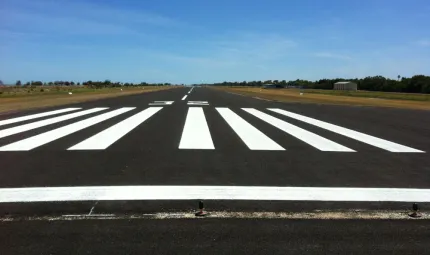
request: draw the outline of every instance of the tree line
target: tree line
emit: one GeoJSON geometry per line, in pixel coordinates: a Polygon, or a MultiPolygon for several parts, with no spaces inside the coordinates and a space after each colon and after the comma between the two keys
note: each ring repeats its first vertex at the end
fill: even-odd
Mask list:
{"type": "Polygon", "coordinates": [[[167,83],[146,83],[148,82],[133,83],[111,82],[110,80],[100,81],[90,81],[92,80],[81,82],[83,83],[71,81],[52,81],[48,82],[36,81],[30,81],[23,84],[19,79],[17,82],[16,80],[15,86],[29,87],[30,86],[84,86],[92,88],[107,88],[129,86],[169,86],[173,84],[167,83]]]}
{"type": "Polygon", "coordinates": [[[410,78],[402,77],[399,75],[397,80],[383,77],[384,76],[378,76],[350,79],[339,78],[333,79],[322,79],[315,81],[303,80],[299,79],[290,81],[282,80],[249,81],[235,82],[228,82],[226,81],[221,83],[207,84],[205,85],[222,86],[250,86],[259,87],[265,84],[269,84],[280,85],[286,87],[296,87],[306,89],[326,89],[331,90],[336,82],[345,81],[349,81],[357,83],[359,90],[392,92],[415,93],[430,93],[430,76],[420,75],[416,75],[410,78]]]}

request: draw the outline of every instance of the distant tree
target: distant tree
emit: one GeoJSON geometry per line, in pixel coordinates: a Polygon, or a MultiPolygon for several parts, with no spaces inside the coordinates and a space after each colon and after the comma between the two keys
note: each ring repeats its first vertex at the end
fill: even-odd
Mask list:
{"type": "Polygon", "coordinates": [[[16,81],[16,85],[15,83],[16,86],[21,86],[22,84],[20,80],[16,81]]]}
{"type": "Polygon", "coordinates": [[[74,85],[76,84],[72,81],[71,80],[70,85],[74,86],[72,85],[74,85]]]}
{"type": "Polygon", "coordinates": [[[53,86],[55,84],[53,82],[49,82],[48,84],[49,86],[53,86]]]}
{"type": "Polygon", "coordinates": [[[79,87],[81,85],[79,81],[77,84],[79,87]]]}
{"type": "Polygon", "coordinates": [[[68,81],[66,81],[65,80],[64,85],[69,86],[70,84],[70,82],[68,81]]]}
{"type": "Polygon", "coordinates": [[[399,75],[397,76],[398,80],[399,82],[401,77],[400,75],[399,75]]]}

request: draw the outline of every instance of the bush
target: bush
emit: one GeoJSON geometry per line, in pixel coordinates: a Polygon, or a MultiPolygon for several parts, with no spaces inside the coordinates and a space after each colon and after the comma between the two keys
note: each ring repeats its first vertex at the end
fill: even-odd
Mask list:
{"type": "Polygon", "coordinates": [[[44,89],[42,88],[41,87],[40,92],[44,92],[44,89]]]}

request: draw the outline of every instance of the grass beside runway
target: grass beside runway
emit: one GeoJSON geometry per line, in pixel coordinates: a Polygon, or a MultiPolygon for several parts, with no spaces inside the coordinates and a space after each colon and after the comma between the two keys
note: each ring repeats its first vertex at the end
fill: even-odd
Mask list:
{"type": "Polygon", "coordinates": [[[31,89],[29,88],[20,88],[12,87],[0,88],[0,113],[14,111],[52,106],[64,105],[65,104],[76,103],[100,99],[144,93],[166,89],[175,88],[175,86],[150,86],[140,87],[106,88],[96,89],[80,86],[39,86],[31,89]]]}
{"type": "Polygon", "coordinates": [[[430,110],[430,94],[416,94],[402,93],[382,92],[360,91],[352,92],[344,91],[322,90],[318,90],[282,89],[265,89],[249,87],[212,87],[212,88],[225,91],[253,97],[257,97],[260,99],[264,99],[285,102],[295,102],[308,103],[329,104],[352,105],[389,107],[411,109],[430,110]]]}

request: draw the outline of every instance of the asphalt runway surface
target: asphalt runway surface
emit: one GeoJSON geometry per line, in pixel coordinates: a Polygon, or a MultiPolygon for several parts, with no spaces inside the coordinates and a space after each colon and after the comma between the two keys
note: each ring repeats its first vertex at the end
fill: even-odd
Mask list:
{"type": "Polygon", "coordinates": [[[0,249],[4,255],[15,254],[173,254],[403,254],[427,254],[430,248],[430,234],[428,230],[429,224],[421,221],[395,221],[383,220],[379,221],[345,220],[332,221],[322,220],[261,220],[221,219],[174,220],[102,220],[7,222],[2,223],[0,234],[0,249]]]}
{"type": "Polygon", "coordinates": [[[429,220],[316,220],[256,219],[186,219],[46,220],[29,220],[33,217],[55,217],[65,215],[96,215],[107,214],[124,215],[160,213],[189,212],[197,210],[197,201],[203,199],[207,211],[240,212],[296,212],[303,213],[326,210],[338,213],[362,210],[404,211],[405,219],[413,202],[418,202],[422,211],[427,211],[430,203],[430,112],[381,108],[272,102],[201,87],[175,89],[0,115],[0,226],[0,254],[155,254],[174,253],[223,254],[227,253],[296,254],[338,253],[343,254],[425,254],[429,249],[429,220]]]}
{"type": "MultiPolygon", "coordinates": [[[[142,210],[186,209],[191,204],[168,200],[213,199],[221,207],[228,207],[237,210],[252,210],[272,200],[307,201],[337,201],[368,202],[357,207],[366,207],[379,202],[391,202],[398,197],[402,207],[422,198],[430,188],[430,112],[382,108],[271,102],[202,87],[182,88],[15,113],[0,116],[0,183],[3,206],[1,211],[19,213],[21,208],[32,211],[42,210],[46,213],[58,205],[50,201],[82,201],[63,206],[86,211],[92,203],[83,202],[103,200],[100,204],[117,204],[122,208],[124,200],[151,200],[151,203],[137,203],[142,210]],[[320,188],[376,188],[370,193],[357,195],[350,190],[325,190],[320,188]],[[46,190],[45,187],[105,187],[100,190],[46,190]],[[422,189],[426,192],[409,197],[409,191],[390,192],[394,188],[422,189]],[[43,188],[39,190],[10,191],[6,194],[6,188],[22,188],[26,187],[43,188]],[[43,201],[46,196],[48,204],[15,204],[23,199],[27,202],[43,201]],[[186,186],[192,189],[167,189],[168,186],[186,186]],[[143,189],[128,190],[129,185],[143,186],[143,189]],[[160,190],[146,189],[154,185],[161,186],[160,190]],[[119,190],[111,190],[110,186],[120,186],[119,190]],[[302,187],[302,190],[292,190],[288,187],[302,187]],[[234,187],[230,190],[212,187],[234,187]],[[226,197],[237,202],[228,201],[221,203],[226,197]],[[275,191],[269,187],[281,187],[275,191]]],[[[272,210],[284,210],[289,206],[282,203],[269,203],[272,210]]],[[[328,206],[321,202],[322,207],[328,206]]]]}

